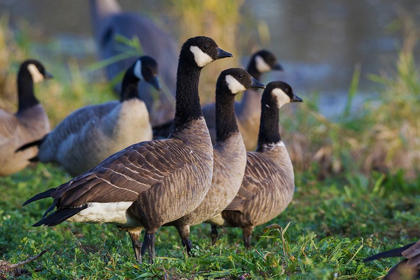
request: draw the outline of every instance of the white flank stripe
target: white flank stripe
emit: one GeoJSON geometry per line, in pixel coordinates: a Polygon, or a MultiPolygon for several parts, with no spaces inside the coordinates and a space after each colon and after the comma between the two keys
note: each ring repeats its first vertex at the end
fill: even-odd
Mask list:
{"type": "Polygon", "coordinates": [[[124,225],[130,222],[126,214],[127,209],[134,203],[130,201],[128,202],[122,202],[100,203],[96,202],[92,203],[89,203],[87,208],[81,211],[77,214],[67,220],[73,222],[80,222],[103,223],[114,223],[124,225]]]}

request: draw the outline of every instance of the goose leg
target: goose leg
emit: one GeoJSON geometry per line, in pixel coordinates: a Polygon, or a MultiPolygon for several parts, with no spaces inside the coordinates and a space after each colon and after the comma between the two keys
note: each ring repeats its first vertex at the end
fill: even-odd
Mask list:
{"type": "Polygon", "coordinates": [[[146,233],[144,243],[142,247],[142,251],[143,253],[143,249],[145,251],[143,248],[143,246],[147,247],[149,255],[149,261],[152,265],[153,264],[153,260],[155,256],[155,234],[154,232],[152,233],[146,233]]]}
{"type": "Polygon", "coordinates": [[[251,238],[252,232],[254,227],[252,226],[248,226],[250,227],[246,227],[242,228],[243,234],[243,239],[245,247],[248,249],[251,247],[251,238]]]}
{"type": "Polygon", "coordinates": [[[141,230],[140,228],[140,230],[136,230],[128,231],[129,234],[132,242],[132,246],[135,254],[136,259],[138,263],[142,263],[141,248],[141,243],[139,239],[140,238],[141,230]]]}
{"type": "Polygon", "coordinates": [[[217,226],[215,225],[211,225],[211,233],[212,245],[216,245],[215,244],[218,238],[218,233],[217,226]]]}
{"type": "Polygon", "coordinates": [[[183,246],[185,246],[187,250],[188,255],[191,256],[192,256],[191,250],[192,248],[192,243],[190,239],[189,240],[190,230],[190,226],[188,225],[182,225],[180,226],[176,226],[177,229],[180,237],[182,241],[183,246]]]}

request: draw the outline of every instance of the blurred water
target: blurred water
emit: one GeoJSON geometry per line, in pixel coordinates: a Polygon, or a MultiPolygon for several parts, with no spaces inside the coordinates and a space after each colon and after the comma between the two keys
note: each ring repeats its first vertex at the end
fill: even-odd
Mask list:
{"type": "MultiPolygon", "coordinates": [[[[361,95],[356,98],[356,105],[363,103],[363,96],[375,92],[376,88],[366,77],[368,73],[390,73],[397,56],[397,51],[402,44],[402,34],[388,32],[386,27],[395,20],[402,11],[408,11],[413,15],[420,15],[420,0],[377,0],[355,1],[307,0],[246,0],[242,12],[246,15],[251,15],[251,22],[266,22],[270,31],[270,40],[262,46],[272,50],[279,58],[286,71],[282,73],[274,73],[264,79],[266,81],[273,79],[282,79],[288,82],[294,87],[296,92],[304,96],[307,92],[316,91],[321,94],[321,108],[324,113],[330,116],[340,112],[343,108],[355,65],[360,64],[362,71],[359,91],[361,95]]],[[[13,22],[20,17],[25,18],[30,24],[43,32],[43,38],[53,38],[58,42],[60,51],[70,56],[78,58],[89,57],[93,59],[95,50],[91,36],[88,0],[61,1],[53,0],[0,0],[0,13],[9,13],[13,22]]],[[[167,0],[121,0],[120,2],[124,9],[142,12],[156,18],[165,26],[172,26],[167,24],[168,18],[164,16],[168,11],[167,0]]],[[[256,39],[243,48],[244,53],[261,46],[256,39]]],[[[250,32],[258,39],[257,25],[246,25],[244,32],[250,32]]],[[[415,55],[418,62],[420,49],[416,48],[415,55]]],[[[42,44],[37,46],[42,50],[42,44]]]]}

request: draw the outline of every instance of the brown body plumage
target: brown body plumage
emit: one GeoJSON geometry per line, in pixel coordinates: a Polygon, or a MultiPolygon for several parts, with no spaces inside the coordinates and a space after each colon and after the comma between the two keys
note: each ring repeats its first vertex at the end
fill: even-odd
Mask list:
{"type": "Polygon", "coordinates": [[[219,76],[216,87],[216,104],[217,116],[216,121],[217,139],[213,150],[214,156],[214,164],[212,182],[211,186],[205,198],[199,206],[192,212],[166,225],[174,225],[177,229],[184,245],[185,245],[189,254],[191,250],[191,241],[189,240],[190,226],[199,224],[219,213],[231,203],[238,191],[242,181],[245,169],[246,161],[246,153],[244,144],[236,122],[233,105],[234,103],[234,96],[238,93],[249,88],[260,88],[264,86],[250,76],[244,69],[233,68],[223,71],[219,76]]]}
{"type": "Polygon", "coordinates": [[[268,84],[261,101],[262,111],[260,128],[258,140],[258,147],[256,151],[247,153],[247,163],[244,178],[240,190],[230,205],[224,211],[208,221],[212,226],[212,232],[213,242],[215,242],[217,235],[217,226],[239,227],[243,229],[245,247],[249,247],[251,235],[254,227],[267,222],[279,215],[288,206],[292,199],[294,191],[294,174],[292,164],[286,148],[280,138],[278,122],[279,118],[279,108],[286,103],[299,101],[303,101],[292,93],[291,87],[286,84],[281,82],[273,82],[268,84]]]}

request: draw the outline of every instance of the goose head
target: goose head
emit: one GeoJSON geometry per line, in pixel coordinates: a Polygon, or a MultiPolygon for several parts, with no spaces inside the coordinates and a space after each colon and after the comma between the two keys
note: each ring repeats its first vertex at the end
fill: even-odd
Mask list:
{"type": "Polygon", "coordinates": [[[283,68],[277,60],[277,59],[274,54],[269,51],[265,50],[261,50],[257,52],[252,56],[251,62],[255,68],[259,73],[263,73],[275,70],[283,71],[283,68]]]}
{"type": "Polygon", "coordinates": [[[20,69],[19,74],[29,73],[33,83],[35,84],[40,82],[46,79],[49,79],[53,77],[51,74],[46,71],[44,65],[43,67],[42,63],[37,60],[31,59],[24,61],[21,65],[20,69]]]}
{"type": "Polygon", "coordinates": [[[218,59],[229,57],[234,57],[231,53],[225,51],[218,47],[217,43],[212,39],[208,37],[202,36],[198,36],[189,39],[185,42],[181,50],[181,56],[185,59],[194,63],[197,67],[202,68],[208,64],[218,59]]]}
{"type": "Polygon", "coordinates": [[[303,100],[295,94],[294,94],[293,90],[290,85],[284,82],[280,81],[276,81],[274,82],[270,82],[267,86],[265,90],[265,94],[267,92],[271,94],[267,95],[263,94],[263,98],[264,100],[264,95],[269,97],[271,102],[270,103],[268,99],[266,103],[265,101],[266,106],[270,106],[267,104],[276,104],[278,108],[280,108],[284,105],[293,102],[303,102],[303,100]]]}
{"type": "Polygon", "coordinates": [[[140,80],[143,80],[150,84],[158,90],[162,89],[161,88],[158,78],[158,65],[157,63],[152,57],[148,56],[143,56],[139,58],[138,58],[134,65],[133,72],[134,76],[140,80]]]}
{"type": "Polygon", "coordinates": [[[231,68],[221,72],[217,82],[217,86],[227,88],[230,93],[235,95],[246,90],[250,89],[254,89],[265,88],[265,85],[261,83],[251,76],[248,72],[243,69],[239,68],[231,68]]]}

